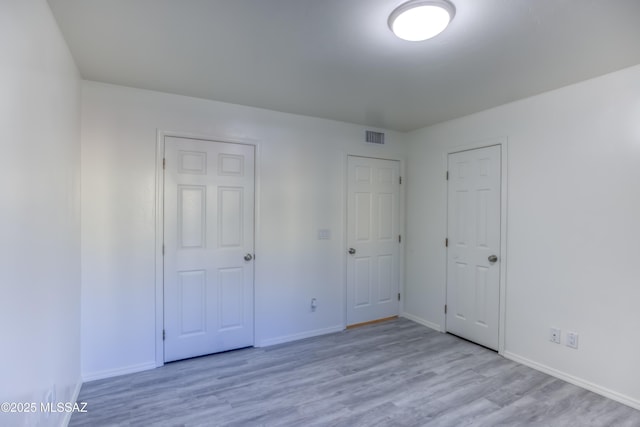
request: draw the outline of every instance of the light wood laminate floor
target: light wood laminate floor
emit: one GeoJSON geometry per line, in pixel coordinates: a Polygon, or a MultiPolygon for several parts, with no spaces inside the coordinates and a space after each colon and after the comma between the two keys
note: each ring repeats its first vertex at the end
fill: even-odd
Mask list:
{"type": "Polygon", "coordinates": [[[71,420],[70,426],[455,426],[640,426],[640,412],[608,399],[503,358],[493,352],[450,335],[439,333],[404,318],[333,334],[265,348],[251,348],[172,363],[158,369],[84,384],[78,400],[88,403],[86,414],[76,413],[71,420]]]}

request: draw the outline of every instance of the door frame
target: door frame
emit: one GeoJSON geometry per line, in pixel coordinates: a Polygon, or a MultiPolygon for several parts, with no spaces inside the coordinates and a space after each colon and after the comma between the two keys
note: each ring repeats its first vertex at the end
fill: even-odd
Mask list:
{"type": "MultiPolygon", "coordinates": [[[[447,149],[443,156],[443,176],[448,170],[448,159],[450,154],[495,146],[500,146],[501,160],[501,184],[500,213],[501,217],[500,226],[500,251],[499,255],[500,259],[499,280],[499,320],[498,353],[502,355],[505,351],[506,307],[507,269],[507,224],[508,218],[507,214],[508,200],[508,138],[504,136],[482,140],[469,144],[453,146],[447,149]]],[[[443,189],[445,204],[445,225],[443,241],[447,236],[449,213],[448,186],[450,182],[446,181],[443,189]]],[[[447,301],[447,294],[448,272],[447,266],[448,258],[448,248],[444,246],[445,254],[444,261],[445,275],[443,308],[447,301]]],[[[442,328],[441,332],[447,333],[446,316],[443,309],[442,318],[442,328]]]]}
{"type": "Polygon", "coordinates": [[[405,226],[406,222],[405,213],[406,210],[405,203],[406,173],[405,168],[405,159],[399,156],[391,155],[376,156],[375,155],[349,152],[345,152],[343,160],[344,164],[343,171],[343,195],[342,199],[344,204],[342,221],[343,227],[343,261],[342,265],[343,271],[343,279],[344,283],[342,297],[343,298],[342,325],[344,330],[347,326],[347,294],[348,290],[347,257],[347,253],[349,245],[348,240],[348,176],[349,178],[348,163],[349,157],[357,157],[374,159],[395,161],[399,162],[400,175],[402,178],[402,185],[400,185],[399,200],[399,218],[398,229],[402,237],[402,241],[399,245],[399,253],[398,257],[399,267],[399,291],[401,295],[398,308],[398,317],[404,316],[405,286],[404,280],[405,276],[404,256],[405,256],[406,233],[405,226]]]}
{"type": "MultiPolygon", "coordinates": [[[[155,327],[154,331],[155,345],[155,367],[164,366],[164,345],[163,341],[164,317],[164,258],[163,253],[164,231],[164,171],[163,162],[165,150],[165,137],[172,137],[254,146],[254,253],[258,251],[259,222],[260,178],[260,145],[258,141],[252,140],[242,140],[221,136],[206,135],[177,131],[168,131],[157,129],[155,169],[155,275],[155,327]]],[[[255,310],[257,293],[256,288],[256,281],[258,265],[254,258],[254,345],[256,332],[255,328],[256,322],[255,310]]]]}

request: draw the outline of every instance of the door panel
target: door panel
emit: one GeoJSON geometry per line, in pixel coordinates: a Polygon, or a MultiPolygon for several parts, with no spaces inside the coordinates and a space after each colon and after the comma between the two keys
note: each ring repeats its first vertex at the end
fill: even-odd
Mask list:
{"type": "Polygon", "coordinates": [[[178,316],[180,321],[179,336],[184,337],[189,335],[206,333],[206,307],[205,303],[206,299],[206,272],[202,270],[199,271],[184,271],[178,273],[178,279],[179,311],[178,316]]]}
{"type": "Polygon", "coordinates": [[[488,258],[492,255],[500,256],[501,160],[500,145],[450,154],[448,158],[449,179],[448,184],[448,233],[449,245],[447,253],[447,304],[446,329],[450,332],[493,349],[498,349],[499,331],[500,260],[491,263],[488,258]]]}
{"type": "Polygon", "coordinates": [[[242,188],[235,188],[222,187],[218,189],[218,234],[219,238],[218,245],[219,248],[234,248],[241,247],[243,243],[243,231],[244,226],[241,213],[243,211],[242,206],[244,197],[242,188]]]}
{"type": "Polygon", "coordinates": [[[380,255],[378,258],[378,303],[385,303],[391,301],[395,290],[393,286],[395,282],[393,279],[394,259],[392,255],[380,255]]]}
{"type": "Polygon", "coordinates": [[[347,255],[347,324],[351,325],[393,316],[399,314],[399,305],[397,295],[399,291],[399,201],[400,188],[399,179],[399,163],[397,161],[348,156],[348,192],[347,223],[348,247],[354,249],[356,253],[347,255]]]}
{"type": "Polygon", "coordinates": [[[219,277],[220,289],[218,301],[218,305],[220,314],[220,331],[237,328],[241,328],[244,324],[243,319],[243,305],[244,297],[243,293],[244,289],[243,285],[243,270],[238,268],[219,269],[219,277]]]}
{"type": "Polygon", "coordinates": [[[206,186],[192,186],[178,185],[178,240],[182,249],[193,248],[205,248],[206,215],[206,186]]]}
{"type": "Polygon", "coordinates": [[[164,296],[165,362],[253,345],[253,262],[244,260],[245,253],[253,254],[254,204],[254,147],[245,145],[171,137],[165,137],[164,210],[164,296]]]}
{"type": "Polygon", "coordinates": [[[356,208],[355,217],[357,218],[356,227],[356,240],[359,242],[366,242],[370,240],[371,220],[371,208],[372,202],[370,193],[355,193],[355,210],[356,208]]]}
{"type": "Polygon", "coordinates": [[[359,308],[371,305],[371,259],[368,257],[359,257],[354,260],[355,278],[355,306],[359,308]]]}

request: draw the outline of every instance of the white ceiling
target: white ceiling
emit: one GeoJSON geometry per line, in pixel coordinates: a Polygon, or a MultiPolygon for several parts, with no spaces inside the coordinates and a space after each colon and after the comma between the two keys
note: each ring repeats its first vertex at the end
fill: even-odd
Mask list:
{"type": "Polygon", "coordinates": [[[453,0],[458,12],[449,28],[435,38],[424,42],[406,42],[395,38],[386,25],[389,13],[403,0],[48,0],[84,79],[136,87],[404,131],[412,130],[509,102],[640,63],[640,0],[453,0]]]}

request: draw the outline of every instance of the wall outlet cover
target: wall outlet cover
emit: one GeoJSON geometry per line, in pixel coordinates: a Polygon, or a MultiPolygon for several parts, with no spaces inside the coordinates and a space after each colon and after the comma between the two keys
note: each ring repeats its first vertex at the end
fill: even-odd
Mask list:
{"type": "Polygon", "coordinates": [[[569,347],[577,349],[578,347],[578,334],[574,332],[567,332],[566,337],[566,345],[569,347]]]}

